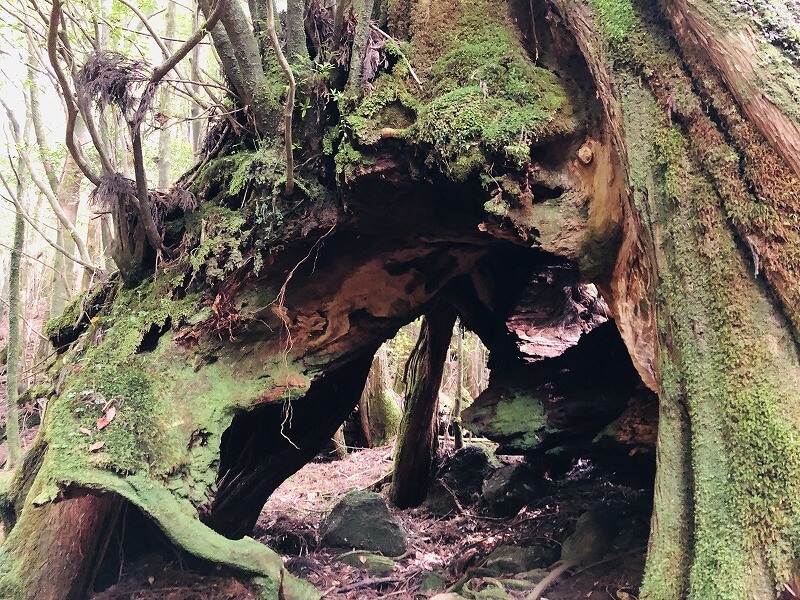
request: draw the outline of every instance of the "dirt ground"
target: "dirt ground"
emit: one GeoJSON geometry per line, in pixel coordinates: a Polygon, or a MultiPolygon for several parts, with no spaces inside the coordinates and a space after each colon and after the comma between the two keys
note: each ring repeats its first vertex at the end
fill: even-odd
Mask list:
{"type": "MultiPolygon", "coordinates": [[[[254,536],[282,553],[290,570],[314,583],[329,599],[423,598],[433,596],[435,592],[419,593],[419,586],[426,572],[433,571],[443,576],[448,587],[472,572],[479,574],[484,559],[500,544],[528,545],[533,542],[558,549],[560,542],[570,533],[578,516],[587,510],[600,508],[625,514],[622,530],[616,539],[614,552],[604,561],[565,576],[544,595],[550,600],[604,599],[635,600],[642,574],[649,524],[649,498],[642,491],[612,484],[601,476],[590,473],[576,473],[553,485],[550,495],[542,496],[511,519],[491,518],[470,509],[444,517],[435,517],[420,509],[393,512],[408,533],[409,549],[389,575],[376,577],[337,561],[338,550],[319,546],[320,525],[330,507],[349,490],[368,488],[391,468],[391,448],[356,451],[340,461],[310,463],[282,485],[270,499],[262,513],[254,536]]],[[[508,591],[510,597],[524,598],[530,587],[508,591]]]]}
{"type": "MultiPolygon", "coordinates": [[[[651,500],[647,492],[613,484],[603,475],[583,466],[552,485],[513,518],[490,518],[472,507],[438,518],[422,509],[392,510],[408,534],[408,549],[389,574],[376,576],[338,561],[342,550],[320,546],[320,528],[328,511],[348,490],[369,488],[391,469],[391,447],[354,451],[343,460],[311,462],[282,485],[267,502],[252,536],[280,552],[289,571],[310,581],[331,600],[415,599],[428,598],[470,577],[473,591],[497,584],[481,570],[487,556],[501,544],[545,546],[558,555],[560,544],[572,531],[577,517],[589,509],[599,509],[622,517],[617,520],[622,523],[612,551],[602,562],[568,573],[543,596],[550,600],[636,600],[643,569],[648,532],[651,500]],[[445,582],[438,591],[420,592],[420,584],[430,571],[439,574],[445,582]]],[[[246,600],[257,596],[225,573],[198,570],[183,557],[168,553],[148,555],[133,562],[125,561],[111,580],[118,583],[91,597],[95,600],[246,600]]],[[[478,598],[524,598],[534,585],[510,573],[499,576],[507,590],[507,596],[467,596],[478,598]]]]}

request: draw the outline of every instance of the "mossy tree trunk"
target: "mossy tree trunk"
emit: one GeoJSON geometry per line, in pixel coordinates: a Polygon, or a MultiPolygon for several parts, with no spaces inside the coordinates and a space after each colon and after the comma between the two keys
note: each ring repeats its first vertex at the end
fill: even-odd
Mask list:
{"type": "Polygon", "coordinates": [[[375,447],[384,445],[397,435],[401,414],[401,410],[389,381],[387,349],[382,345],[376,354],[363,392],[359,401],[359,413],[363,434],[368,447],[375,447]]]}
{"type": "Polygon", "coordinates": [[[604,107],[608,136],[615,140],[621,160],[619,172],[628,184],[626,233],[609,296],[634,357],[652,336],[652,354],[639,353],[637,364],[659,393],[661,405],[654,515],[642,598],[771,598],[796,585],[800,481],[797,318],[795,298],[800,280],[794,275],[800,229],[792,214],[800,201],[800,173],[795,163],[798,117],[796,106],[798,75],[796,64],[775,58],[781,54],[744,15],[721,3],[665,1],[661,5],[625,2],[553,3],[583,51],[604,107]]]}
{"type": "Polygon", "coordinates": [[[407,390],[402,418],[395,448],[394,468],[389,496],[395,507],[404,508],[418,506],[425,499],[432,467],[438,447],[438,397],[445,361],[449,348],[456,316],[454,309],[446,304],[438,304],[423,320],[418,341],[408,360],[405,376],[407,390]]]}

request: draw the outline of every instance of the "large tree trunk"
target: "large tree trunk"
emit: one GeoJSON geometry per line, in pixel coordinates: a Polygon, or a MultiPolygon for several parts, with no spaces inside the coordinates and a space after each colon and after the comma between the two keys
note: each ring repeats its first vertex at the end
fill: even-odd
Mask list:
{"type": "MultiPolygon", "coordinates": [[[[324,156],[297,163],[298,190],[291,202],[274,193],[284,177],[282,131],[273,126],[279,103],[265,91],[274,70],[250,61],[258,45],[241,30],[245,17],[233,2],[212,34],[229,80],[254,113],[260,146],[247,139],[207,166],[194,187],[201,209],[169,225],[182,234],[187,255],[129,289],[113,279],[47,329],[59,346],[67,347],[44,421],[42,439],[48,446],[30,498],[14,486],[18,520],[3,548],[1,580],[10,597],[29,598],[56,560],[42,514],[59,514],[59,530],[80,517],[67,503],[91,489],[101,498],[122,497],[154,521],[176,547],[230,569],[244,580],[270,582],[269,598],[301,589],[270,550],[244,538],[270,493],[326,443],[358,401],[374,351],[403,325],[428,313],[428,343],[410,398],[424,409],[418,434],[425,434],[455,313],[489,347],[493,378],[477,405],[500,439],[500,424],[518,427],[503,444],[526,452],[548,440],[586,443],[624,408],[618,382],[585,357],[586,347],[626,348],[624,392],[640,380],[659,395],[660,415],[653,524],[642,598],[773,598],[793,577],[800,540],[800,364],[796,335],[800,328],[800,234],[796,104],[800,75],[758,27],[732,6],[698,0],[501,2],[497,0],[390,3],[390,32],[407,41],[365,89],[372,95],[318,116],[338,120],[324,156]],[[608,305],[608,315],[578,293],[594,282],[608,305]],[[113,402],[118,416],[101,432],[94,426],[104,402],[113,402]],[[552,383],[575,395],[553,402],[552,383]],[[547,369],[566,366],[576,372],[550,376],[547,369]],[[590,334],[608,316],[612,322],[590,334]]],[[[62,598],[92,570],[105,509],[97,507],[60,587],[62,598]]],[[[420,452],[408,454],[415,504],[430,467],[429,435],[420,452]]],[[[368,15],[362,14],[354,50],[360,56],[368,15]]],[[[361,83],[360,61],[354,59],[350,82],[361,83]]]]}

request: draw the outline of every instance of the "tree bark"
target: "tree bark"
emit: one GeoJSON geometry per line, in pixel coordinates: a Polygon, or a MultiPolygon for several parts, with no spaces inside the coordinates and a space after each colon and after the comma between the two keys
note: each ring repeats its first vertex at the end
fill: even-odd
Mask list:
{"type": "Polygon", "coordinates": [[[464,381],[464,356],[463,347],[464,329],[463,325],[460,321],[457,325],[457,367],[456,390],[454,397],[454,401],[452,419],[452,424],[454,435],[454,448],[459,449],[463,447],[463,433],[461,425],[462,400],[464,381]]]}
{"type": "MultiPolygon", "coordinates": [[[[21,445],[18,404],[19,380],[19,368],[23,358],[23,349],[20,324],[23,307],[20,300],[21,288],[20,270],[22,253],[25,239],[25,221],[19,209],[15,213],[13,245],[9,263],[9,296],[7,366],[6,386],[7,390],[6,423],[6,436],[8,447],[8,456],[5,467],[10,470],[16,467],[21,455],[21,445]]],[[[25,189],[21,178],[16,189],[18,203],[23,201],[25,189]]],[[[21,158],[17,167],[19,174],[24,172],[21,158]]]]}
{"type": "Polygon", "coordinates": [[[387,361],[388,357],[385,347],[381,346],[374,358],[367,381],[359,401],[359,411],[362,429],[367,446],[371,448],[386,444],[397,434],[401,411],[389,382],[389,377],[387,361]]]}
{"type": "Polygon", "coordinates": [[[406,367],[407,391],[403,414],[395,448],[394,469],[389,496],[393,504],[399,508],[418,506],[425,499],[432,467],[437,450],[438,435],[437,420],[438,395],[441,383],[445,358],[449,349],[456,314],[452,307],[440,303],[426,315],[423,321],[419,339],[406,367]]]}
{"type": "MultiPolygon", "coordinates": [[[[158,109],[165,117],[159,133],[158,176],[158,188],[165,191],[171,184],[170,176],[172,163],[170,153],[172,142],[172,133],[168,120],[171,107],[171,94],[162,89],[158,109]]],[[[174,37],[176,18],[176,4],[171,0],[167,0],[164,35],[167,39],[174,37]]],[[[168,50],[172,51],[172,44],[168,39],[165,43],[168,50]]]]}

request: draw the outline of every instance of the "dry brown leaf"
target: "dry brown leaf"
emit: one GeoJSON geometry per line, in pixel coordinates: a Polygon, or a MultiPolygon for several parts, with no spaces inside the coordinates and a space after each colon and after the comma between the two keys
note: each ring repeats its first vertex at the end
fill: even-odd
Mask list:
{"type": "Polygon", "coordinates": [[[99,450],[104,447],[105,443],[104,441],[99,441],[94,443],[89,446],[89,451],[91,452],[95,452],[99,450]]]}
{"type": "Polygon", "coordinates": [[[115,418],[116,414],[116,409],[112,406],[105,411],[103,416],[96,420],[96,425],[98,430],[101,430],[108,426],[109,423],[115,418]]]}
{"type": "Polygon", "coordinates": [[[92,434],[92,432],[90,429],[83,427],[82,427],[78,430],[83,434],[89,436],[93,435],[92,434]]]}

